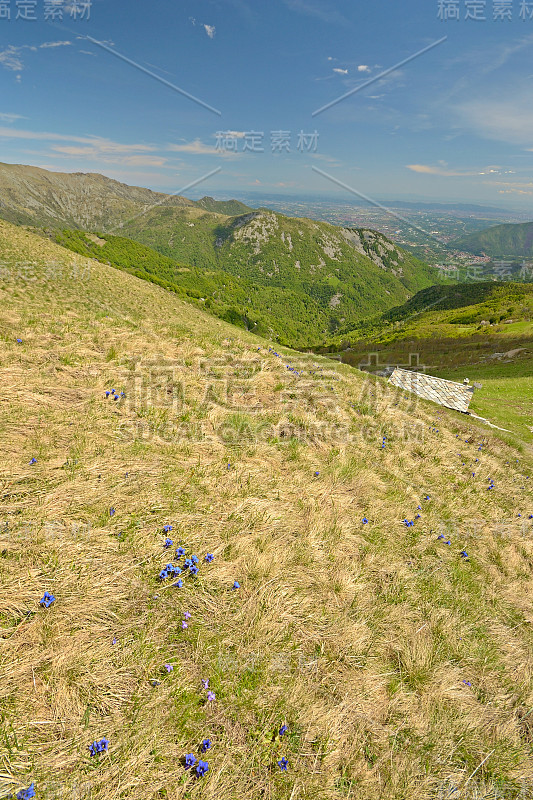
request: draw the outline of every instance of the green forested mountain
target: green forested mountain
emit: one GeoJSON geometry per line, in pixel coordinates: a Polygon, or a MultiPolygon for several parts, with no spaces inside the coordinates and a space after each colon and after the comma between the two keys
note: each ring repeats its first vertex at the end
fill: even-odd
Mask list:
{"type": "MultiPolygon", "coordinates": [[[[270,338],[299,347],[321,342],[347,322],[345,317],[340,317],[335,302],[331,302],[332,292],[353,291],[349,274],[343,275],[334,286],[323,281],[300,280],[286,268],[283,281],[271,280],[257,271],[258,279],[254,279],[254,273],[251,269],[243,275],[232,274],[224,261],[220,266],[201,268],[164,255],[152,248],[127,238],[106,233],[93,234],[75,230],[49,232],[52,239],[73,251],[119,268],[171,290],[221,318],[270,338]]],[[[353,325],[364,313],[365,308],[383,308],[383,286],[391,286],[395,292],[385,296],[405,296],[406,290],[402,284],[393,285],[390,277],[368,257],[359,253],[357,261],[361,274],[358,278],[361,288],[362,306],[355,302],[348,308],[348,318],[353,325]],[[371,296],[371,290],[376,290],[376,299],[371,296]]]]}
{"type": "MultiPolygon", "coordinates": [[[[196,216],[191,236],[185,235],[180,247],[174,242],[164,244],[157,226],[148,224],[142,237],[151,241],[151,247],[125,237],[101,232],[97,235],[73,230],[51,233],[54,240],[74,251],[120,268],[177,292],[222,318],[279,341],[300,347],[319,343],[342,327],[353,325],[365,315],[379,311],[409,296],[411,289],[431,282],[431,269],[398,250],[382,235],[367,231],[348,231],[338,234],[332,226],[314,223],[309,220],[292,220],[265,211],[234,218],[216,218],[215,230],[211,214],[196,216]],[[276,232],[269,237],[270,229],[264,230],[268,223],[276,232]],[[286,223],[293,223],[293,232],[286,223]]],[[[174,217],[172,237],[179,240],[174,217]]]]}
{"type": "Polygon", "coordinates": [[[511,223],[494,226],[482,231],[472,234],[454,242],[454,246],[463,250],[477,254],[484,254],[497,258],[533,258],[533,222],[515,224],[511,223]]]}

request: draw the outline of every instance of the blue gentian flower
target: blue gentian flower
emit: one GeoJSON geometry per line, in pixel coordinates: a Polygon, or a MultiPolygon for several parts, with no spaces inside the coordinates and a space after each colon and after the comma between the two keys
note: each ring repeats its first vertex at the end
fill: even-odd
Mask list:
{"type": "Polygon", "coordinates": [[[202,753],[208,752],[206,751],[211,748],[211,743],[210,739],[204,739],[202,743],[200,748],[202,753]]]}
{"type": "Polygon", "coordinates": [[[363,525],[364,524],[367,524],[368,522],[368,520],[365,516],[362,520],[363,525]]]}
{"type": "Polygon", "coordinates": [[[191,753],[192,754],[187,754],[185,757],[185,768],[188,769],[193,766],[196,762],[196,757],[191,753]]]}
{"type": "Polygon", "coordinates": [[[166,669],[167,673],[169,673],[173,671],[173,666],[169,664],[165,664],[164,667],[166,669]]]}
{"type": "Polygon", "coordinates": [[[196,768],[196,772],[198,776],[198,777],[202,777],[207,773],[209,769],[208,762],[207,762],[200,760],[196,768]]]}
{"type": "Polygon", "coordinates": [[[283,736],[288,730],[288,726],[284,724],[281,727],[279,730],[279,736],[283,736]]]}
{"type": "Polygon", "coordinates": [[[184,587],[183,586],[183,582],[181,579],[172,585],[175,587],[180,588],[184,587]]]}
{"type": "Polygon", "coordinates": [[[30,800],[35,797],[35,787],[33,781],[30,786],[25,789],[19,791],[16,796],[17,800],[30,800]]]}
{"type": "Polygon", "coordinates": [[[185,611],[187,612],[184,612],[184,619],[190,619],[191,617],[191,613],[189,611],[185,611]]]}
{"type": "Polygon", "coordinates": [[[467,551],[463,550],[460,552],[461,557],[466,558],[468,557],[467,551]]]}
{"type": "Polygon", "coordinates": [[[163,532],[165,533],[169,533],[173,529],[172,525],[166,524],[163,528],[163,532]]]}
{"type": "Polygon", "coordinates": [[[183,566],[185,570],[186,569],[192,566],[193,563],[191,559],[189,558],[185,559],[183,566]]]}
{"type": "Polygon", "coordinates": [[[109,741],[105,737],[98,741],[94,741],[89,747],[90,755],[93,756],[97,755],[99,753],[108,751],[109,741]]]}
{"type": "Polygon", "coordinates": [[[115,636],[112,641],[112,645],[115,645],[117,643],[117,639],[115,636]]]}
{"type": "Polygon", "coordinates": [[[114,507],[111,507],[109,511],[109,515],[112,516],[116,513],[116,511],[114,507]]]}
{"type": "Polygon", "coordinates": [[[288,760],[284,757],[282,759],[277,762],[279,767],[281,771],[287,771],[288,764],[288,760]]]}
{"type": "Polygon", "coordinates": [[[315,471],[314,475],[316,476],[314,477],[318,477],[320,473],[318,472],[320,471],[315,471]]]}
{"type": "Polygon", "coordinates": [[[199,560],[197,556],[196,555],[192,555],[191,557],[191,561],[195,564],[198,564],[199,560]]]}
{"type": "Polygon", "coordinates": [[[191,565],[191,566],[189,571],[191,575],[196,576],[198,572],[198,568],[195,564],[191,565]]]}
{"type": "Polygon", "coordinates": [[[471,682],[464,680],[463,679],[462,683],[469,687],[471,687],[471,682]]]}
{"type": "Polygon", "coordinates": [[[50,592],[46,591],[41,599],[39,604],[44,607],[49,608],[51,604],[55,601],[55,597],[50,592]]]}
{"type": "Polygon", "coordinates": [[[209,687],[209,679],[201,679],[202,684],[204,689],[207,690],[209,687]]]}
{"type": "Polygon", "coordinates": [[[181,626],[183,630],[187,629],[188,627],[188,623],[186,621],[182,621],[181,626]]]}
{"type": "Polygon", "coordinates": [[[235,589],[239,589],[240,587],[240,585],[238,581],[235,581],[232,588],[235,589]]]}
{"type": "Polygon", "coordinates": [[[33,456],[29,462],[30,465],[32,465],[36,463],[37,463],[37,459],[34,457],[33,456]]]}
{"type": "Polygon", "coordinates": [[[165,539],[164,546],[166,548],[168,548],[172,546],[173,545],[173,541],[169,538],[168,537],[165,539]]]}
{"type": "Polygon", "coordinates": [[[160,572],[158,577],[160,581],[162,581],[166,579],[169,575],[170,574],[167,569],[162,569],[160,572]]]}
{"type": "Polygon", "coordinates": [[[181,547],[178,547],[176,551],[176,556],[178,559],[185,554],[185,548],[181,547]]]}
{"type": "Polygon", "coordinates": [[[210,702],[214,701],[216,698],[216,696],[214,692],[213,691],[209,691],[207,695],[207,701],[210,702]]]}
{"type": "Polygon", "coordinates": [[[18,338],[16,339],[17,343],[22,343],[22,339],[18,338]]]}
{"type": "Polygon", "coordinates": [[[210,562],[212,562],[214,558],[214,555],[211,553],[207,553],[204,560],[209,563],[210,562]]]}

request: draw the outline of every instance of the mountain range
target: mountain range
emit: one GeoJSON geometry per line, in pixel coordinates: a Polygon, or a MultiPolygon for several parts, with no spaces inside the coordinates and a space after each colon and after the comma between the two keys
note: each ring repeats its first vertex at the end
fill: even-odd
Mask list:
{"type": "MultiPolygon", "coordinates": [[[[2,164],[0,168],[0,217],[17,224],[28,226],[80,251],[95,255],[94,241],[71,231],[97,234],[115,253],[106,259],[116,267],[134,269],[132,247],[124,241],[118,246],[114,235],[143,244],[175,264],[152,257],[152,269],[141,277],[165,282],[166,288],[180,287],[223,317],[294,347],[315,344],[340,329],[348,329],[358,320],[405,302],[415,292],[437,282],[440,274],[374,230],[343,228],[305,218],[288,217],[266,209],[252,209],[237,200],[218,201],[206,196],[198,201],[123,184],[99,174],[57,173],[34,167],[2,164]],[[197,278],[195,287],[191,286],[192,277],[197,278]]],[[[106,258],[102,249],[97,257],[106,258]]]]}

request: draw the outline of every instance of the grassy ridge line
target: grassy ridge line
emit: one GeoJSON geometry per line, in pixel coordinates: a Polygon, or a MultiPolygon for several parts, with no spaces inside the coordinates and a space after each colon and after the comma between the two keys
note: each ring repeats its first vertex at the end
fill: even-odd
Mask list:
{"type": "Polygon", "coordinates": [[[505,797],[516,798],[533,775],[527,712],[533,706],[530,586],[533,554],[531,530],[523,525],[531,498],[523,487],[531,467],[499,438],[450,413],[392,392],[385,383],[324,360],[287,352],[277,359],[255,337],[199,312],[155,286],[95,263],[82,281],[67,251],[0,223],[2,258],[35,263],[35,274],[0,283],[1,375],[4,399],[0,409],[4,514],[11,526],[2,529],[1,610],[4,633],[0,688],[5,767],[0,780],[7,793],[35,781],[38,792],[107,798],[335,798],[431,798],[471,778],[467,788],[488,794],[505,785],[505,797]],[[156,584],[155,575],[170,558],[162,545],[164,524],[173,523],[172,538],[195,553],[214,552],[216,560],[179,591],[156,584]],[[179,764],[207,736],[213,740],[208,777],[195,783],[179,764]],[[87,745],[105,734],[110,740],[109,754],[96,761],[88,756],[87,745]],[[217,700],[206,706],[200,678],[209,678],[217,700]],[[36,606],[45,588],[58,598],[48,611],[36,606]],[[120,403],[104,401],[104,388],[125,389],[120,403]],[[289,775],[280,774],[275,763],[283,754],[289,758],[289,775]],[[272,736],[283,721],[290,727],[284,740],[272,736]],[[420,503],[422,518],[407,529],[402,519],[413,519],[420,503]],[[185,609],[192,613],[186,633],[179,628],[185,609]],[[435,538],[440,529],[448,531],[450,548],[435,538]],[[285,368],[286,358],[304,374],[299,378],[285,368]],[[49,261],[55,261],[61,274],[48,276],[49,261]],[[465,563],[457,552],[465,545],[471,556],[465,563]],[[176,405],[165,402],[170,386],[176,405]],[[89,531],[71,527],[90,522],[89,531]],[[497,488],[486,491],[489,476],[497,488]]]}
{"type": "Polygon", "coordinates": [[[529,335],[533,332],[533,283],[507,283],[482,282],[449,286],[432,286],[419,291],[403,305],[393,308],[376,317],[363,321],[353,331],[334,337],[329,346],[330,351],[352,345],[364,339],[367,343],[386,344],[408,338],[425,339],[444,337],[463,338],[479,335],[492,336],[496,342],[498,333],[504,336],[529,335]],[[503,321],[513,318],[513,324],[502,325],[503,321]]]}

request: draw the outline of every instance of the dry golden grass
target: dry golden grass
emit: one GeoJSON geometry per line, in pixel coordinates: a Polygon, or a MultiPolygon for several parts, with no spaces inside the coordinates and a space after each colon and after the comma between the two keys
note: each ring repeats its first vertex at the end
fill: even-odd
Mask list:
{"type": "Polygon", "coordinates": [[[158,288],[94,262],[86,273],[83,260],[6,223],[0,223],[0,247],[5,265],[0,287],[1,468],[0,609],[2,628],[0,699],[0,798],[35,782],[37,798],[160,798],[425,800],[430,798],[533,797],[532,521],[531,458],[468,419],[390,391],[386,384],[340,365],[287,351],[278,359],[264,342],[196,311],[158,288]],[[178,589],[155,578],[174,553],[163,549],[163,525],[171,524],[174,544],[216,559],[178,589]],[[199,781],[183,768],[183,755],[196,753],[203,738],[211,738],[208,775],[199,781]],[[87,746],[104,735],[110,740],[109,753],[91,759],[87,746]],[[208,677],[217,700],[208,704],[200,679],[208,677]],[[38,606],[45,589],[57,597],[49,610],[38,606]],[[119,403],[104,398],[110,387],[127,394],[119,403]],[[286,775],[276,765],[282,755],[290,760],[286,775]],[[192,614],[187,631],[180,629],[185,610],[192,614]],[[286,737],[274,735],[282,723],[289,725],[286,737]]]}

